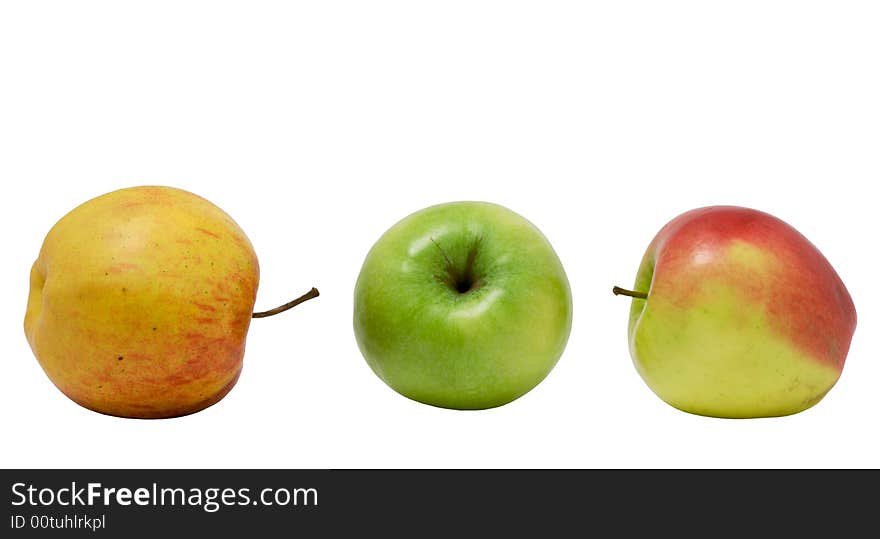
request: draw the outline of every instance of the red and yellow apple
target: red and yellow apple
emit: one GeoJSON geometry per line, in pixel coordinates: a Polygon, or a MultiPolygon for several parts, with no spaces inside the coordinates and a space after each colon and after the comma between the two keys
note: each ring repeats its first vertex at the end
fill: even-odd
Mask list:
{"type": "Polygon", "coordinates": [[[629,325],[630,353],[638,371],[648,385],[661,399],[681,410],[701,415],[735,418],[779,416],[800,412],[818,403],[839,379],[856,325],[856,312],[849,294],[837,273],[815,246],[790,225],[767,213],[740,207],[718,206],[692,210],[671,221],[658,233],[646,251],[637,274],[634,291],[615,288],[615,292],[633,296],[629,325]]]}
{"type": "Polygon", "coordinates": [[[212,203],[187,191],[166,187],[134,187],[111,192],[84,203],[59,220],[49,232],[33,267],[24,329],[35,356],[52,382],[69,398],[88,409],[111,415],[138,418],[158,418],[178,416],[199,411],[221,400],[234,385],[241,371],[247,331],[252,315],[259,279],[258,261],[250,241],[232,218],[212,203]]]}

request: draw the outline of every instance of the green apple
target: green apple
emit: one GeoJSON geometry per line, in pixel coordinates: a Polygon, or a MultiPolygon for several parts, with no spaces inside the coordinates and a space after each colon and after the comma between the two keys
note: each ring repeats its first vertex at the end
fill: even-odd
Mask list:
{"type": "Polygon", "coordinates": [[[766,213],[741,207],[717,206],[692,210],[671,221],[655,237],[641,261],[633,292],[615,287],[615,292],[633,296],[629,325],[630,352],[638,372],[657,396],[678,409],[701,415],[732,418],[780,416],[800,412],[819,402],[840,377],[856,325],[856,310],[845,286],[824,255],[793,227],[766,213]]]}
{"type": "Polygon", "coordinates": [[[426,208],[403,219],[382,235],[367,255],[356,284],[354,306],[354,332],[361,351],[370,367],[384,382],[404,396],[434,406],[457,409],[484,409],[506,404],[531,390],[551,371],[565,348],[572,322],[572,302],[569,284],[561,263],[549,242],[535,226],[513,211],[494,204],[478,202],[454,202],[426,208]]]}

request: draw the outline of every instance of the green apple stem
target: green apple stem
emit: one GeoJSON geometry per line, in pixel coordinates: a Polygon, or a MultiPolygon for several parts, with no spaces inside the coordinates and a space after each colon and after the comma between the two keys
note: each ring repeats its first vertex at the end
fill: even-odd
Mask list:
{"type": "Polygon", "coordinates": [[[644,292],[628,290],[617,286],[613,286],[612,292],[616,295],[622,295],[639,299],[647,299],[648,294],[644,292]]]}
{"type": "Polygon", "coordinates": [[[319,291],[313,287],[309,292],[283,305],[266,311],[253,313],[251,318],[263,318],[272,316],[288,310],[304,302],[319,296],[319,291]]]}

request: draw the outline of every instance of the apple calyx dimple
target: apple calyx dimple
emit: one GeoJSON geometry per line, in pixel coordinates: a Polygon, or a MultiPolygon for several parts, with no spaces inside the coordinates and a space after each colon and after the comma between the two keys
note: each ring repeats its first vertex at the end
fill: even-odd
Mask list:
{"type": "Polygon", "coordinates": [[[442,255],[445,261],[446,267],[446,275],[437,275],[437,279],[446,284],[457,292],[462,295],[481,288],[484,284],[482,278],[475,274],[475,265],[478,252],[482,241],[482,237],[477,237],[469,248],[464,266],[460,269],[449,257],[437,241],[431,238],[431,242],[435,245],[442,255]]]}
{"type": "Polygon", "coordinates": [[[648,295],[647,293],[639,291],[634,291],[622,288],[618,286],[614,286],[612,290],[615,296],[622,295],[638,299],[647,299],[648,295]]]}
{"type": "Polygon", "coordinates": [[[252,314],[252,318],[263,318],[273,316],[290,309],[304,302],[317,297],[320,295],[318,289],[313,286],[309,292],[283,305],[266,311],[259,312],[255,312],[252,314]]]}

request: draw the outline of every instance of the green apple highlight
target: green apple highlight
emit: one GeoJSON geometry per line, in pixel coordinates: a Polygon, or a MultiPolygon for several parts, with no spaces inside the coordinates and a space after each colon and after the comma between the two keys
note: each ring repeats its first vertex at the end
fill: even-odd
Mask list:
{"type": "Polygon", "coordinates": [[[368,253],[356,283],[354,306],[354,332],[361,351],[372,370],[395,391],[416,401],[440,407],[458,409],[482,409],[501,406],[527,393],[551,371],[565,348],[572,324],[572,297],[564,268],[549,242],[535,226],[516,213],[498,205],[478,202],[456,202],[430,207],[406,217],[384,233],[368,253]]]}
{"type": "Polygon", "coordinates": [[[635,366],[649,387],[663,400],[681,410],[701,415],[731,418],[781,416],[800,412],[818,403],[839,379],[856,325],[856,310],[843,282],[820,251],[790,225],[766,213],[739,207],[717,206],[693,210],[674,219],[657,234],[644,255],[632,292],[615,287],[614,293],[633,296],[629,325],[629,346],[635,366]]]}

